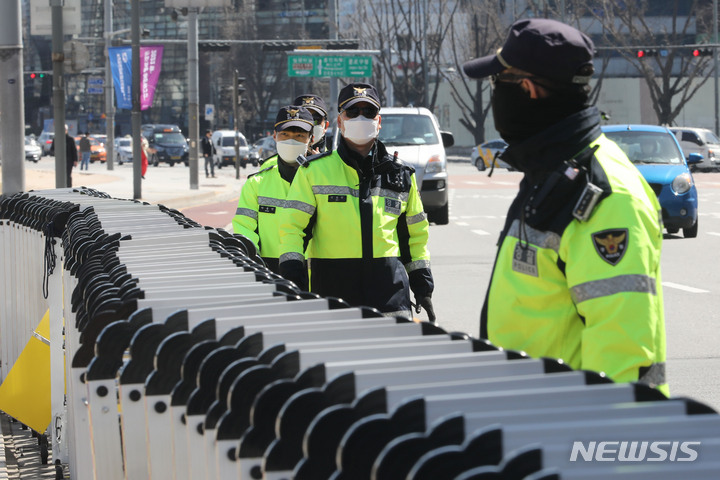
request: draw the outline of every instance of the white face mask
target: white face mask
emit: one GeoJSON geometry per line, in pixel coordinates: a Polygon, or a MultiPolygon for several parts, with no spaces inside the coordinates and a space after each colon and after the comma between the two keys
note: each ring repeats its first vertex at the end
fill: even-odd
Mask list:
{"type": "Polygon", "coordinates": [[[292,139],[275,142],[279,158],[289,164],[297,164],[296,160],[298,156],[306,154],[308,146],[308,144],[292,139]]]}
{"type": "Polygon", "coordinates": [[[317,143],[318,142],[322,139],[325,134],[325,130],[323,125],[315,125],[313,128],[313,143],[317,143]]]}
{"type": "Polygon", "coordinates": [[[359,116],[354,119],[347,119],[343,121],[343,137],[354,143],[363,144],[375,139],[378,135],[379,131],[379,121],[376,119],[368,119],[363,116],[359,116]]]}

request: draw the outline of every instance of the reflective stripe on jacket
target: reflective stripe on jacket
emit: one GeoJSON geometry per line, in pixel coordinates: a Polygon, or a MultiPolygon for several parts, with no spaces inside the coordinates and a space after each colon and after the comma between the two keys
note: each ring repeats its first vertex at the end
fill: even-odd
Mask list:
{"type": "MultiPolygon", "coordinates": [[[[603,135],[591,144],[600,148],[594,154],[592,169],[603,176],[610,192],[596,207],[588,220],[582,222],[570,216],[562,227],[549,230],[534,229],[523,221],[522,208],[510,209],[507,232],[501,241],[482,318],[482,330],[494,344],[510,349],[524,351],[534,357],[560,358],[572,368],[603,371],[615,381],[642,381],[667,392],[664,371],[666,352],[663,302],[661,285],[660,256],[663,236],[660,206],[653,191],[619,148],[603,135]]],[[[518,198],[524,194],[522,185],[518,198]]]]}
{"type": "Polygon", "coordinates": [[[250,239],[256,246],[261,257],[265,260],[268,267],[277,273],[277,260],[279,256],[279,229],[283,210],[290,183],[281,177],[277,163],[248,178],[242,189],[235,216],[232,221],[233,231],[250,239]]]}

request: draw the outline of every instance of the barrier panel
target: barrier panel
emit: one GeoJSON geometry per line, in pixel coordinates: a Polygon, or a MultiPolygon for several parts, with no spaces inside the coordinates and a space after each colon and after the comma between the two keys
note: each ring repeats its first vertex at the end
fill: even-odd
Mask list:
{"type": "Polygon", "coordinates": [[[387,317],[368,307],[350,307],[342,299],[324,298],[302,290],[265,268],[251,243],[241,236],[205,227],[164,206],[117,199],[89,188],[27,192],[0,199],[0,258],[2,307],[0,321],[0,408],[4,409],[3,388],[22,367],[46,365],[50,379],[36,378],[34,392],[47,392],[42,413],[22,401],[28,390],[12,389],[16,419],[32,418],[33,428],[51,439],[52,459],[67,464],[73,480],[239,479],[522,479],[549,480],[718,478],[720,470],[720,415],[693,399],[665,398],[660,392],[640,384],[615,384],[599,373],[571,370],[558,360],[530,358],[461,333],[449,333],[436,325],[400,317],[387,317]],[[23,349],[32,337],[42,343],[44,330],[37,327],[46,312],[50,320],[43,358],[29,357],[23,349]]]}

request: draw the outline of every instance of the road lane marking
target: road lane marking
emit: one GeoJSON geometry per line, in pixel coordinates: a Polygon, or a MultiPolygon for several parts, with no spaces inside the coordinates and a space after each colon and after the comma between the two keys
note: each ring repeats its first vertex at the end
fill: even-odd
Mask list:
{"type": "Polygon", "coordinates": [[[482,230],[471,230],[471,232],[476,234],[479,235],[490,235],[490,233],[482,230]]]}
{"type": "Polygon", "coordinates": [[[720,233],[716,232],[705,232],[709,235],[720,236],[720,233]]]}
{"type": "Polygon", "coordinates": [[[673,288],[684,291],[692,293],[710,293],[709,291],[688,286],[671,282],[662,282],[663,287],[673,288]]]}
{"type": "Polygon", "coordinates": [[[456,222],[456,225],[461,226],[469,226],[469,223],[463,222],[456,222]]]}

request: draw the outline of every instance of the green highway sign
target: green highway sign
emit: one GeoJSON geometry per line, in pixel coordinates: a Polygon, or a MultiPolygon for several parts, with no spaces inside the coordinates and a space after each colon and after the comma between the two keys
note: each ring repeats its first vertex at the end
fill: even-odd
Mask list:
{"type": "Polygon", "coordinates": [[[290,55],[288,58],[288,76],[293,77],[368,77],[372,76],[372,56],[343,56],[339,55],[331,56],[305,55],[290,55]]]}

